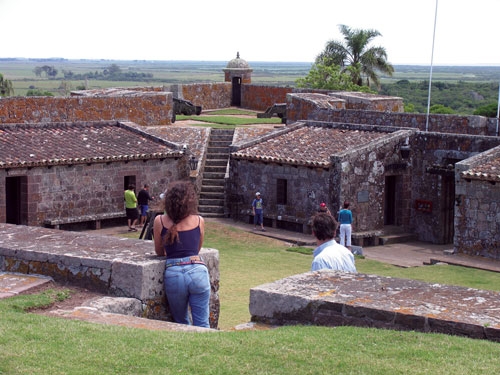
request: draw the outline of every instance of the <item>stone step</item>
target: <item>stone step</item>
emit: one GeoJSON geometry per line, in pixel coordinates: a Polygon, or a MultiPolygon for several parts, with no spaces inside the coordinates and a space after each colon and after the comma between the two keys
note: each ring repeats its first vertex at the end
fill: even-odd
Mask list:
{"type": "Polygon", "coordinates": [[[207,186],[216,186],[224,188],[225,183],[224,180],[225,179],[213,179],[205,178],[202,183],[202,187],[207,186]]]}
{"type": "Polygon", "coordinates": [[[205,218],[217,218],[221,219],[222,218],[226,218],[226,215],[223,213],[215,213],[211,212],[201,213],[200,211],[200,215],[205,218]]]}
{"type": "Polygon", "coordinates": [[[224,207],[224,198],[220,199],[221,198],[200,198],[199,202],[199,206],[213,206],[224,207]]]}
{"type": "Polygon", "coordinates": [[[211,199],[224,200],[225,198],[225,196],[224,191],[211,192],[202,190],[200,193],[200,199],[211,199]]]}
{"type": "Polygon", "coordinates": [[[418,236],[416,234],[402,233],[399,233],[395,234],[383,235],[379,237],[379,243],[380,245],[384,245],[414,241],[418,240],[418,236]]]}
{"type": "Polygon", "coordinates": [[[234,129],[223,129],[220,128],[216,129],[212,129],[211,131],[211,135],[230,135],[234,134],[234,129]]]}
{"type": "Polygon", "coordinates": [[[181,324],[159,320],[150,319],[122,314],[113,313],[102,311],[84,306],[80,307],[77,307],[72,310],[56,310],[51,312],[50,315],[68,319],[75,319],[88,322],[102,324],[130,327],[150,330],[159,331],[197,332],[219,332],[218,330],[181,324]]]}
{"type": "Polygon", "coordinates": [[[218,173],[224,173],[224,175],[226,171],[226,167],[225,165],[221,166],[216,165],[214,166],[207,166],[207,164],[205,164],[204,171],[205,173],[209,172],[218,173]]]}
{"type": "Polygon", "coordinates": [[[231,141],[221,140],[213,140],[211,139],[208,144],[208,147],[228,147],[231,143],[231,141]]]}
{"type": "Polygon", "coordinates": [[[217,141],[232,142],[233,140],[233,134],[210,134],[210,141],[217,141]]]}
{"type": "Polygon", "coordinates": [[[225,168],[227,167],[228,159],[226,158],[227,159],[222,158],[222,159],[213,158],[209,158],[207,157],[205,164],[205,168],[208,166],[222,166],[225,168]]]}
{"type": "Polygon", "coordinates": [[[229,147],[227,146],[223,147],[213,146],[208,145],[207,150],[207,154],[223,154],[228,156],[229,154],[229,147]]]}
{"type": "Polygon", "coordinates": [[[216,193],[224,195],[224,184],[220,184],[218,185],[202,185],[201,189],[201,193],[216,193]]]}
{"type": "Polygon", "coordinates": [[[207,153],[206,158],[208,160],[215,160],[213,159],[221,160],[223,159],[227,161],[229,158],[229,152],[225,153],[213,152],[211,153],[207,153]]]}
{"type": "Polygon", "coordinates": [[[206,179],[211,179],[222,180],[223,183],[224,181],[225,174],[225,170],[224,168],[224,172],[204,172],[203,175],[203,181],[206,179]]]}
{"type": "Polygon", "coordinates": [[[224,212],[224,207],[220,206],[206,205],[200,205],[198,208],[198,210],[201,214],[206,213],[214,213],[223,214],[224,212]]]}

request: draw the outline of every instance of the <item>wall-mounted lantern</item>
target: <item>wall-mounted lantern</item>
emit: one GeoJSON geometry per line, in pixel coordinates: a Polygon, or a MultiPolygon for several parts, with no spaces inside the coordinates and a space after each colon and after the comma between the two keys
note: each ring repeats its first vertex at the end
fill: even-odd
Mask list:
{"type": "Polygon", "coordinates": [[[400,147],[400,154],[403,160],[404,159],[408,159],[411,151],[409,143],[409,138],[407,137],[404,144],[400,147]]]}
{"type": "Polygon", "coordinates": [[[198,164],[198,160],[194,157],[196,156],[191,156],[189,160],[189,166],[192,171],[193,171],[197,170],[198,164]]]}

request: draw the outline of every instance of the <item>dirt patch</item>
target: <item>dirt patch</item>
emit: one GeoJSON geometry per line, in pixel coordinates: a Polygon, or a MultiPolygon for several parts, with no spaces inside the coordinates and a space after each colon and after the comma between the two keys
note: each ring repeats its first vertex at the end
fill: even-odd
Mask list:
{"type": "Polygon", "coordinates": [[[88,301],[97,298],[106,296],[104,294],[90,291],[84,288],[70,285],[62,285],[55,282],[51,282],[32,288],[19,294],[39,294],[50,290],[62,294],[69,294],[68,297],[61,301],[55,301],[51,305],[32,309],[30,312],[45,315],[49,315],[52,311],[61,309],[64,310],[71,310],[76,307],[84,305],[88,301]]]}

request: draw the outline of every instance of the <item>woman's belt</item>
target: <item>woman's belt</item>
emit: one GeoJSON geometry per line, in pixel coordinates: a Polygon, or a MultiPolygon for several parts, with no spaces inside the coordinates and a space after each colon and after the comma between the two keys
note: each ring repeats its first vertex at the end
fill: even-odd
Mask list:
{"type": "Polygon", "coordinates": [[[179,258],[167,259],[166,262],[166,268],[168,268],[174,266],[179,266],[195,264],[201,264],[205,265],[205,264],[200,257],[201,256],[189,256],[191,257],[179,258]]]}

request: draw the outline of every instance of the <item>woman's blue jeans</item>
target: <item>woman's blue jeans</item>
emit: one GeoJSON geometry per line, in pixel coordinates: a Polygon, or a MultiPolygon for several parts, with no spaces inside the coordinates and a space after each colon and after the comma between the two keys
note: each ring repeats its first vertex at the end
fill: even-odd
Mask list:
{"type": "Polygon", "coordinates": [[[184,265],[167,267],[164,274],[164,285],[169,307],[175,322],[183,324],[191,324],[188,307],[191,307],[192,325],[210,328],[209,321],[210,281],[208,271],[206,266],[202,264],[184,265]]]}

